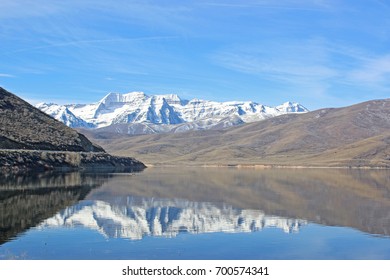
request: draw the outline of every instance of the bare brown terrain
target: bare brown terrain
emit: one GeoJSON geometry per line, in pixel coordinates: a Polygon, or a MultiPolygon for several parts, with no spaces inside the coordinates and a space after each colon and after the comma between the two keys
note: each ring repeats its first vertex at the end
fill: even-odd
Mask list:
{"type": "Polygon", "coordinates": [[[19,149],[42,150],[80,151],[87,152],[105,152],[102,148],[90,142],[85,136],[70,128],[58,121],[47,115],[20,98],[0,87],[0,149],[19,149]]]}
{"type": "Polygon", "coordinates": [[[370,167],[390,168],[390,99],[370,101],[343,108],[331,109],[323,109],[299,115],[285,115],[254,123],[244,125],[226,130],[201,131],[171,134],[127,136],[111,133],[95,133],[91,131],[84,131],[88,136],[111,153],[117,155],[131,155],[150,165],[236,165],[281,166],[370,167]]]}

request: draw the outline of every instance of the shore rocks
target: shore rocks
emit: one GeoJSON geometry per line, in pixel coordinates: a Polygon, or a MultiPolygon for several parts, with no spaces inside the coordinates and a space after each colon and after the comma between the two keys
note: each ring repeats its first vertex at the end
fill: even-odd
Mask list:
{"type": "Polygon", "coordinates": [[[57,151],[22,150],[0,150],[0,170],[5,172],[8,171],[34,171],[57,170],[65,171],[78,170],[98,170],[110,172],[111,171],[135,171],[143,169],[147,167],[141,162],[129,157],[120,157],[111,155],[104,152],[79,152],[57,151]]]}

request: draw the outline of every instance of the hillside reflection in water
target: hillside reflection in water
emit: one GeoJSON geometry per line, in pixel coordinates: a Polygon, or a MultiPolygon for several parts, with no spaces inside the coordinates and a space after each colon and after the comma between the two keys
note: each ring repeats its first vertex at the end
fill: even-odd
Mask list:
{"type": "MultiPolygon", "coordinates": [[[[385,237],[390,235],[390,172],[383,170],[276,169],[261,170],[225,168],[149,168],[143,172],[135,174],[83,174],[79,173],[39,175],[24,177],[2,177],[0,187],[0,217],[1,235],[0,258],[12,258],[23,248],[26,258],[56,259],[93,258],[181,258],[166,252],[172,248],[192,246],[207,237],[208,241],[195,250],[192,255],[187,252],[183,258],[230,258],[236,254],[237,258],[273,258],[274,247],[269,253],[239,255],[241,241],[243,245],[251,238],[258,238],[259,246],[280,246],[287,241],[297,245],[305,230],[309,232],[315,230],[321,240],[321,230],[335,232],[335,230],[348,231],[342,237],[344,241],[348,234],[356,234],[365,238],[368,245],[380,241],[390,248],[390,240],[385,237]],[[121,240],[121,249],[116,252],[112,247],[109,252],[86,256],[82,252],[65,253],[60,243],[52,242],[53,250],[51,255],[39,254],[40,234],[59,234],[70,243],[80,241],[87,231],[99,234],[102,239],[92,244],[84,241],[84,246],[92,246],[92,250],[98,250],[108,241],[121,240]],[[234,239],[238,244],[230,247],[230,256],[226,255],[226,248],[217,253],[198,253],[202,246],[216,245],[222,239],[234,239]],[[25,244],[33,235],[36,243],[33,250],[25,244]],[[159,246],[169,246],[160,254],[155,251],[159,246]],[[122,252],[126,245],[132,254],[122,252]],[[170,237],[162,239],[153,239],[153,237],[170,237]],[[285,233],[295,233],[291,238],[285,233]],[[278,239],[273,240],[269,232],[278,239]]],[[[314,254],[278,255],[279,258],[390,258],[389,254],[378,253],[354,253],[357,249],[353,243],[347,255],[329,254],[330,247],[314,254]]]]}

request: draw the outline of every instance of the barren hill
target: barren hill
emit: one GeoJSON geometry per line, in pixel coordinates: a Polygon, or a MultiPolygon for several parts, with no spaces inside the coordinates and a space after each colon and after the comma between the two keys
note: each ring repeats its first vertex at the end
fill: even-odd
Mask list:
{"type": "Polygon", "coordinates": [[[92,143],[83,135],[52,118],[18,97],[2,88],[0,88],[0,149],[19,149],[44,150],[98,152],[105,152],[102,148],[92,143]]]}
{"type": "Polygon", "coordinates": [[[236,165],[240,164],[259,165],[288,165],[317,166],[390,167],[390,99],[370,101],[343,108],[331,109],[323,109],[300,115],[285,115],[262,121],[226,130],[192,132],[176,134],[132,136],[118,138],[116,134],[88,134],[111,153],[124,155],[130,154],[149,164],[176,164],[199,165],[205,164],[236,165]]]}
{"type": "Polygon", "coordinates": [[[94,144],[83,135],[61,123],[13,94],[0,87],[0,170],[5,170],[22,171],[31,169],[35,170],[58,169],[65,170],[80,169],[108,169],[112,170],[123,169],[143,169],[145,166],[140,162],[132,158],[124,157],[112,156],[106,153],[103,148],[94,144]]]}

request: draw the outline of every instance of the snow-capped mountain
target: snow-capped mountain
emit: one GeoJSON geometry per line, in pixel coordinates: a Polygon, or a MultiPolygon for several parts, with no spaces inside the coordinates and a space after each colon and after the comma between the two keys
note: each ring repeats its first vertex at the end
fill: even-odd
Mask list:
{"type": "Polygon", "coordinates": [[[178,199],[172,200],[166,199],[124,197],[116,199],[113,203],[102,201],[83,201],[62,211],[54,216],[42,222],[38,227],[70,227],[81,226],[95,230],[110,238],[126,238],[134,240],[141,239],[145,236],[158,236],[173,237],[182,232],[186,232],[194,234],[217,232],[250,232],[259,231],[264,228],[273,227],[282,229],[286,233],[298,232],[300,227],[308,223],[304,220],[284,218],[275,216],[270,216],[259,210],[237,209],[226,205],[218,206],[205,202],[194,202],[178,199]]]}
{"type": "Polygon", "coordinates": [[[59,105],[51,103],[52,104],[40,103],[38,108],[42,111],[52,116],[59,121],[63,122],[65,124],[70,127],[77,127],[94,128],[93,124],[87,122],[80,118],[76,116],[64,105],[59,105]]]}
{"type": "Polygon", "coordinates": [[[241,102],[237,101],[223,102],[206,101],[197,99],[189,100],[183,100],[176,94],[162,95],[147,95],[142,92],[131,92],[126,94],[110,93],[97,103],[89,104],[80,104],[62,105],[42,103],[37,104],[37,108],[72,127],[95,128],[107,128],[120,133],[136,134],[168,132],[178,132],[192,130],[223,128],[245,123],[262,120],[284,114],[297,113],[304,113],[309,110],[297,103],[288,102],[276,107],[270,107],[251,101],[241,102]]]}

